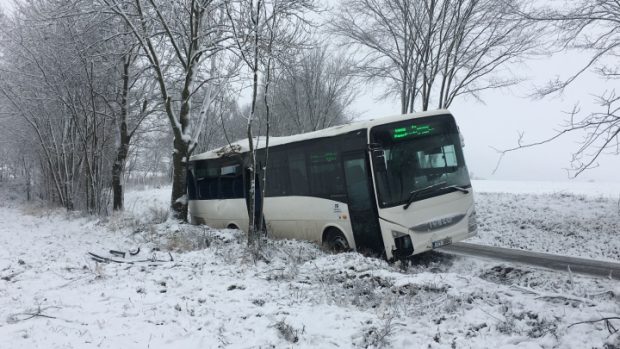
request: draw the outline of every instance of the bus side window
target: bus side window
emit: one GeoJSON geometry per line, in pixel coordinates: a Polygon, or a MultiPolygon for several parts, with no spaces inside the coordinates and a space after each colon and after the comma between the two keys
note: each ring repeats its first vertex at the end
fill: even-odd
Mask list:
{"type": "Polygon", "coordinates": [[[243,198],[243,181],[241,169],[241,165],[235,164],[237,165],[224,166],[221,168],[220,187],[218,199],[228,199],[243,198]]]}
{"type": "Polygon", "coordinates": [[[291,185],[290,190],[290,194],[293,195],[304,196],[309,194],[305,154],[300,151],[290,151],[288,155],[289,173],[290,183],[291,185]]]}
{"type": "Polygon", "coordinates": [[[220,167],[213,164],[208,165],[204,163],[198,163],[196,167],[195,173],[197,185],[197,199],[202,200],[217,199],[218,195],[218,184],[220,167]]]}
{"type": "Polygon", "coordinates": [[[343,171],[342,164],[340,160],[340,154],[334,150],[320,151],[311,152],[309,158],[309,176],[310,188],[312,196],[320,197],[335,200],[341,200],[346,198],[343,176],[343,171]]]}
{"type": "Polygon", "coordinates": [[[270,151],[267,172],[267,178],[266,195],[270,197],[275,196],[284,196],[289,194],[288,185],[288,177],[286,153],[285,151],[270,151]]]}

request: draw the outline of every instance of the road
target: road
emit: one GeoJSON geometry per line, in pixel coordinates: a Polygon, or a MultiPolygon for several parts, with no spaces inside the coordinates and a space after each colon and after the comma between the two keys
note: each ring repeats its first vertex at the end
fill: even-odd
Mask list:
{"type": "Polygon", "coordinates": [[[609,262],[580,258],[564,256],[528,251],[496,247],[460,242],[452,245],[443,247],[436,250],[440,252],[458,255],[470,256],[488,258],[541,267],[549,269],[564,271],[570,271],[576,273],[608,278],[616,280],[620,280],[620,263],[609,262]]]}

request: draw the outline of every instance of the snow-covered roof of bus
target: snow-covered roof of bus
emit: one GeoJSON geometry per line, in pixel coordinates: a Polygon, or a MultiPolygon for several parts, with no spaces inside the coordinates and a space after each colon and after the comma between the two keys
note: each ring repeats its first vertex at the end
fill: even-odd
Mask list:
{"type": "MultiPolygon", "coordinates": [[[[416,118],[437,115],[451,114],[448,110],[437,110],[404,115],[397,115],[379,118],[348,123],[348,124],[339,125],[324,129],[295,135],[279,137],[269,137],[269,147],[311,139],[329,137],[347,133],[359,129],[367,129],[377,125],[399,121],[408,118],[416,118]]],[[[202,153],[191,156],[189,161],[212,159],[235,153],[243,153],[249,151],[249,146],[248,139],[246,138],[218,148],[202,153]]],[[[257,148],[265,148],[265,136],[260,136],[257,148]]]]}

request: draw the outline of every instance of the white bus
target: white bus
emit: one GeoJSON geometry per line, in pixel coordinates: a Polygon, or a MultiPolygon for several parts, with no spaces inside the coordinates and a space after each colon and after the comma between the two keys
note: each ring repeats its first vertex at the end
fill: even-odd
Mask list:
{"type": "MultiPolygon", "coordinates": [[[[472,188],[464,158],[460,133],[453,117],[448,110],[435,111],[357,122],[308,133],[285,137],[271,137],[269,141],[266,192],[264,200],[264,219],[271,237],[310,240],[325,244],[332,249],[370,251],[384,255],[389,260],[403,258],[468,238],[476,234],[477,229],[472,188]]],[[[215,228],[237,228],[247,232],[249,221],[246,196],[249,186],[249,172],[248,139],[214,150],[192,156],[189,163],[188,180],[189,213],[192,224],[206,224],[215,228]]],[[[265,170],[265,144],[258,144],[259,171],[265,170]]]]}

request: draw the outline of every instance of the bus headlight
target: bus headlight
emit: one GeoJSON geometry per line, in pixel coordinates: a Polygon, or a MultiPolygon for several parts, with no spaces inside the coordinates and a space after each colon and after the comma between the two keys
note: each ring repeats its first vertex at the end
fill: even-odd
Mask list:
{"type": "Polygon", "coordinates": [[[476,232],[477,228],[477,221],[476,212],[474,209],[470,215],[469,214],[468,221],[468,231],[469,233],[473,233],[476,232]]]}

